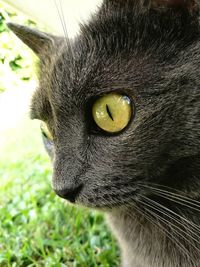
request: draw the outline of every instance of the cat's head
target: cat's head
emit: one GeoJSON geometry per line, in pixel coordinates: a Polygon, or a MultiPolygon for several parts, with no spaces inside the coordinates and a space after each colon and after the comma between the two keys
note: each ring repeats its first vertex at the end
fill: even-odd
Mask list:
{"type": "Polygon", "coordinates": [[[40,56],[40,86],[36,91],[32,100],[31,117],[43,121],[43,138],[53,162],[53,187],[57,194],[73,202],[92,207],[114,207],[126,204],[130,204],[141,190],[139,183],[160,183],[192,193],[194,189],[190,182],[191,175],[195,177],[195,170],[200,153],[200,124],[199,120],[200,90],[200,39],[198,6],[195,1],[155,1],[137,1],[131,0],[115,1],[106,0],[103,4],[98,14],[94,15],[88,24],[81,26],[81,34],[72,41],[32,30],[25,27],[10,24],[10,28],[30,47],[40,56]]]}

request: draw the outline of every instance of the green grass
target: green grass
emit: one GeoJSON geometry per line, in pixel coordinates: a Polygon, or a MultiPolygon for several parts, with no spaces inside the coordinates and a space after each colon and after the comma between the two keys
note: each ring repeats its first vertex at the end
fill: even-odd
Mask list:
{"type": "Polygon", "coordinates": [[[7,140],[7,144],[1,149],[0,170],[0,266],[17,266],[36,266],[61,267],[65,266],[74,267],[92,267],[94,266],[113,267],[118,265],[118,251],[115,241],[108,230],[101,214],[91,211],[73,206],[62,200],[55,195],[50,186],[51,174],[51,166],[42,146],[38,124],[28,121],[19,126],[18,129],[6,132],[7,140]]]}

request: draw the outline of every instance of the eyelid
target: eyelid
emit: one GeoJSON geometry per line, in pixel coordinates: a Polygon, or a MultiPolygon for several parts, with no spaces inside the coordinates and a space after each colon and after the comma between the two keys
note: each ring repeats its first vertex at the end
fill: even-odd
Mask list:
{"type": "Polygon", "coordinates": [[[91,95],[87,97],[86,97],[85,101],[87,102],[85,103],[90,103],[92,104],[99,98],[111,93],[115,94],[119,94],[127,96],[132,100],[131,96],[129,95],[131,95],[131,91],[127,89],[122,90],[122,89],[117,88],[113,89],[107,88],[101,88],[103,89],[99,92],[94,92],[96,91],[91,92],[91,95]]]}

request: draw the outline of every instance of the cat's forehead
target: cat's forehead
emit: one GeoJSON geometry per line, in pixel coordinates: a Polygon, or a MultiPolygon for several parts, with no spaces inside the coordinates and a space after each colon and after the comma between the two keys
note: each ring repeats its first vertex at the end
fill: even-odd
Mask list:
{"type": "MultiPolygon", "coordinates": [[[[43,99],[50,101],[51,105],[65,107],[75,106],[93,96],[116,90],[133,90],[138,87],[146,86],[150,88],[152,84],[160,79],[161,80],[163,68],[166,68],[168,62],[180,56],[179,54],[199,38],[199,24],[197,19],[184,12],[183,13],[177,12],[170,8],[165,12],[157,12],[156,5],[159,1],[151,1],[155,4],[155,8],[145,13],[135,14],[128,5],[113,13],[113,9],[109,11],[109,4],[116,2],[113,0],[104,5],[98,16],[92,18],[89,24],[82,26],[80,36],[68,47],[64,38],[59,47],[55,47],[50,56],[53,58],[52,64],[42,71],[40,81],[43,99]]],[[[127,1],[126,2],[133,5],[133,1],[127,1]]],[[[122,2],[120,0],[116,7],[122,2]]],[[[163,3],[166,3],[170,1],[163,1],[163,3]]]]}
{"type": "Polygon", "coordinates": [[[123,53],[123,51],[119,51],[116,53],[107,53],[106,48],[100,52],[98,48],[94,50],[92,46],[85,51],[85,48],[80,49],[78,54],[74,53],[73,57],[68,58],[69,54],[65,47],[54,65],[50,79],[49,95],[56,100],[61,97],[61,101],[65,99],[75,100],[77,103],[82,100],[84,101],[88,99],[92,96],[97,96],[112,91],[124,91],[142,86],[143,82],[148,83],[160,77],[161,69],[159,65],[159,61],[153,57],[151,53],[146,54],[137,53],[132,50],[129,52],[123,53]]]}

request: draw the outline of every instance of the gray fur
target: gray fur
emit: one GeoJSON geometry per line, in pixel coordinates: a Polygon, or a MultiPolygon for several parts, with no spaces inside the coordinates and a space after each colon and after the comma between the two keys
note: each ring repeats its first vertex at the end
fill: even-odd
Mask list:
{"type": "MultiPolygon", "coordinates": [[[[161,1],[105,0],[98,14],[94,15],[89,23],[81,26],[81,35],[70,43],[64,39],[50,36],[51,41],[47,49],[45,45],[39,55],[41,59],[40,87],[33,96],[31,116],[46,122],[54,137],[54,144],[48,144],[48,150],[53,160],[53,187],[55,191],[68,190],[80,187],[81,191],[75,200],[76,204],[104,210],[121,247],[123,267],[200,267],[200,98],[200,54],[199,1],[161,1]],[[94,98],[111,91],[123,92],[131,98],[136,109],[136,113],[128,128],[120,134],[110,136],[96,129],[91,116],[91,106],[94,98]]],[[[36,40],[39,34],[24,28],[12,26],[13,31],[30,46],[32,40],[36,40]]]]}

